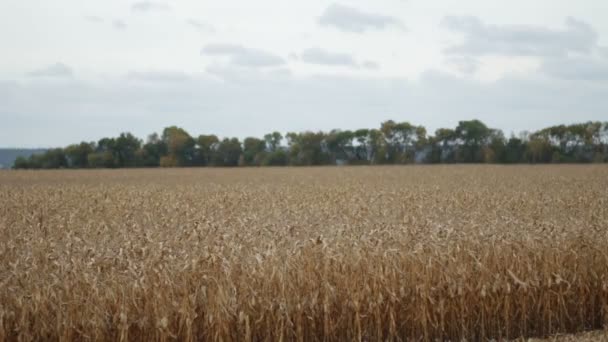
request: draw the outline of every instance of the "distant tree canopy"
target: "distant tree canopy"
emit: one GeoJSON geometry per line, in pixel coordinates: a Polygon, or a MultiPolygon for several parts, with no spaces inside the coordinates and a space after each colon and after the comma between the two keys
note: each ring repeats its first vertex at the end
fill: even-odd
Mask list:
{"type": "Polygon", "coordinates": [[[507,139],[501,130],[490,128],[479,120],[460,121],[455,128],[440,128],[431,136],[423,126],[389,120],[382,123],[379,129],[335,130],[328,132],[289,132],[284,136],[278,132],[267,133],[263,138],[247,137],[242,142],[237,138],[219,138],[215,135],[201,135],[195,138],[182,128],[174,126],[165,128],[160,136],[153,132],[145,142],[128,133],[123,133],[117,138],[102,138],[97,142],[83,142],[65,147],[52,149],[40,154],[17,158],[14,163],[15,169],[90,168],[214,166],[293,166],[349,164],[354,165],[388,164],[435,163],[595,163],[608,162],[608,122],[591,122],[569,125],[552,126],[533,133],[524,133],[507,139]]]}

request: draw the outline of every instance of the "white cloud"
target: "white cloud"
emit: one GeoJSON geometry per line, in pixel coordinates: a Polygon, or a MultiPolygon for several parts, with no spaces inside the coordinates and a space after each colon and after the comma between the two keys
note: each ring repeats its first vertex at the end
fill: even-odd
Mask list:
{"type": "Polygon", "coordinates": [[[98,16],[92,15],[88,15],[84,16],[85,19],[86,20],[93,23],[100,23],[104,22],[104,19],[98,16]]]}
{"type": "Polygon", "coordinates": [[[462,34],[464,39],[461,43],[451,46],[445,50],[449,54],[459,54],[476,56],[495,55],[518,56],[548,56],[565,55],[572,52],[579,53],[590,53],[596,45],[598,38],[597,32],[587,23],[570,17],[565,20],[566,29],[558,30],[539,26],[519,25],[487,25],[479,18],[472,16],[448,16],[443,19],[441,25],[454,32],[462,34]]]}
{"type": "Polygon", "coordinates": [[[481,64],[479,60],[475,58],[468,56],[453,56],[455,57],[450,57],[446,59],[446,64],[455,68],[460,72],[468,75],[473,74],[478,70],[481,64]]]}
{"type": "Polygon", "coordinates": [[[186,128],[192,133],[211,132],[224,136],[261,136],[271,130],[294,131],[317,129],[376,127],[381,121],[391,118],[425,125],[430,132],[439,127],[452,127],[460,120],[477,117],[491,126],[504,129],[507,134],[513,130],[536,129],[552,124],[592,120],[605,120],[608,104],[605,100],[608,84],[543,78],[539,75],[530,75],[526,78],[506,78],[490,83],[460,78],[433,71],[425,72],[418,82],[396,78],[376,78],[333,76],[318,76],[302,77],[291,75],[287,69],[263,69],[223,66],[207,67],[208,77],[176,72],[140,72],[130,74],[136,82],[127,82],[123,80],[86,82],[75,80],[58,83],[37,82],[7,83],[0,85],[0,115],[5,119],[0,127],[0,144],[31,146],[53,144],[64,145],[75,141],[96,139],[128,130],[142,137],[165,126],[177,124],[186,128]],[[70,128],[73,121],[79,121],[79,130],[70,128]],[[148,86],[149,81],[158,86],[148,86]],[[23,136],[26,131],[33,135],[23,136]]]}
{"type": "Polygon", "coordinates": [[[225,66],[216,64],[212,64],[205,69],[206,73],[213,76],[217,79],[235,84],[241,84],[249,86],[253,86],[257,83],[270,83],[274,84],[280,82],[291,80],[292,74],[290,70],[284,67],[274,68],[252,68],[235,65],[225,66]]]}
{"type": "Polygon", "coordinates": [[[541,71],[545,72],[547,75],[566,80],[577,80],[600,81],[608,81],[608,59],[604,59],[591,57],[567,57],[565,58],[546,58],[541,66],[541,71]]]}
{"type": "Polygon", "coordinates": [[[187,73],[176,71],[132,71],[127,74],[127,79],[136,81],[149,82],[181,82],[190,80],[192,78],[187,73]]]}
{"type": "Polygon", "coordinates": [[[34,77],[54,77],[58,78],[65,77],[72,77],[73,73],[72,69],[66,65],[62,63],[55,63],[44,68],[33,71],[28,73],[29,76],[34,77]]]}
{"type": "Polygon", "coordinates": [[[211,25],[202,21],[195,19],[191,18],[186,21],[190,26],[191,26],[202,32],[211,33],[215,33],[216,29],[211,25]]]}
{"type": "Polygon", "coordinates": [[[127,28],[127,24],[123,20],[119,19],[115,19],[112,21],[112,25],[115,29],[120,30],[124,30],[127,28]]]}
{"type": "Polygon", "coordinates": [[[285,60],[280,56],[263,50],[252,48],[247,48],[240,45],[230,44],[208,44],[201,50],[201,54],[213,56],[225,56],[229,58],[231,64],[246,67],[267,67],[280,66],[285,64],[285,60]]]}
{"type": "Polygon", "coordinates": [[[406,28],[398,18],[390,16],[367,12],[362,11],[356,8],[334,3],[327,8],[318,20],[319,24],[326,26],[332,26],[340,30],[348,32],[361,33],[371,29],[384,29],[389,27],[406,28]]]}
{"type": "Polygon", "coordinates": [[[310,48],[305,50],[301,54],[301,60],[306,63],[315,64],[335,66],[340,66],[357,67],[355,60],[352,55],[346,53],[330,52],[320,48],[310,48]]]}
{"type": "Polygon", "coordinates": [[[268,129],[288,130],[374,127],[384,119],[408,120],[433,127],[451,126],[454,121],[478,116],[492,126],[510,129],[533,129],[547,125],[598,118],[606,120],[608,84],[606,76],[608,26],[602,0],[571,1],[521,0],[490,3],[482,0],[374,1],[346,0],[287,2],[281,0],[241,1],[151,0],[133,8],[140,0],[95,2],[76,0],[57,2],[39,1],[39,6],[17,0],[0,2],[3,19],[0,39],[3,43],[0,67],[0,144],[60,145],[128,130],[143,136],[166,125],[179,124],[194,132],[209,131],[222,135],[259,134],[268,129]],[[312,59],[320,64],[305,63],[301,53],[309,47],[321,47],[325,54],[312,59]],[[47,65],[63,60],[68,71],[47,65]],[[445,17],[454,13],[472,14],[476,17],[445,17]],[[449,75],[424,70],[445,70],[449,75]]]}
{"type": "Polygon", "coordinates": [[[362,63],[362,67],[366,69],[372,70],[376,70],[380,68],[380,65],[376,62],[367,60],[362,63]]]}
{"type": "Polygon", "coordinates": [[[170,10],[170,6],[167,4],[163,2],[145,1],[140,1],[132,4],[131,9],[135,12],[140,12],[161,11],[165,11],[170,10]]]}

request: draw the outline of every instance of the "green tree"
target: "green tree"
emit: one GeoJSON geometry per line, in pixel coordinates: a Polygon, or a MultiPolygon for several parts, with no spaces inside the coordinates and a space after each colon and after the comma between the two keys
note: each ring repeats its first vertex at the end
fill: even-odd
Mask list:
{"type": "Polygon", "coordinates": [[[16,169],[28,169],[32,168],[32,167],[28,159],[28,158],[22,156],[18,156],[15,160],[13,164],[13,168],[16,169]]]}
{"type": "Polygon", "coordinates": [[[279,149],[276,150],[271,152],[266,153],[266,154],[262,163],[263,166],[284,166],[288,164],[288,155],[285,150],[279,148],[279,149]]]}
{"type": "Polygon", "coordinates": [[[53,148],[55,149],[50,149],[45,152],[41,154],[36,154],[29,157],[28,163],[30,168],[37,169],[47,169],[68,168],[68,161],[65,153],[62,148],[53,148]]]}
{"type": "Polygon", "coordinates": [[[357,163],[369,163],[371,159],[370,156],[369,145],[370,147],[369,134],[370,129],[357,129],[353,134],[353,138],[356,143],[354,147],[354,151],[357,163]]]}
{"type": "Polygon", "coordinates": [[[429,162],[434,163],[451,163],[455,161],[456,151],[456,132],[452,129],[444,128],[440,128],[435,131],[435,135],[428,138],[428,141],[431,147],[431,150],[428,159],[429,162]]]}
{"type": "Polygon", "coordinates": [[[483,160],[482,148],[488,143],[488,138],[492,135],[492,130],[479,120],[471,120],[467,121],[459,121],[459,123],[455,130],[456,137],[461,141],[462,161],[465,162],[482,162],[483,160]]]}
{"type": "Polygon", "coordinates": [[[156,167],[160,166],[160,161],[163,156],[168,155],[167,146],[164,141],[160,139],[159,135],[157,133],[153,133],[148,136],[146,143],[139,149],[136,155],[137,163],[138,166],[152,167],[156,167]]]}
{"type": "Polygon", "coordinates": [[[196,143],[197,147],[197,158],[198,164],[204,166],[209,166],[213,164],[214,156],[217,152],[218,146],[220,141],[216,135],[200,135],[197,139],[196,143]]]}
{"type": "Polygon", "coordinates": [[[548,163],[552,161],[556,161],[553,148],[550,142],[545,134],[533,133],[535,134],[530,135],[529,140],[526,145],[526,149],[525,156],[526,160],[531,163],[548,163]]]}
{"type": "Polygon", "coordinates": [[[216,135],[201,135],[195,140],[183,129],[175,126],[165,128],[160,136],[155,133],[149,136],[145,144],[130,133],[122,133],[116,138],[108,137],[100,139],[96,144],[84,142],[50,150],[24,158],[16,158],[14,168],[71,168],[100,167],[109,168],[142,166],[151,167],[205,166],[270,165],[325,165],[343,161],[353,164],[397,164],[415,162],[444,163],[461,162],[512,163],[528,162],[533,163],[566,162],[578,163],[599,162],[608,162],[608,122],[587,122],[575,124],[550,126],[536,132],[506,139],[502,131],[490,128],[478,120],[460,121],[455,129],[442,128],[435,131],[435,136],[428,136],[425,127],[389,120],[381,123],[380,129],[361,129],[354,131],[336,129],[329,132],[286,133],[287,146],[281,146],[283,136],[278,132],[267,134],[262,138],[248,137],[241,144],[237,138],[225,138],[221,141],[216,135]]]}
{"type": "Polygon", "coordinates": [[[113,154],[115,161],[115,165],[118,167],[133,167],[137,166],[137,153],[141,147],[141,140],[137,138],[130,133],[121,133],[119,137],[114,140],[113,154]]]}
{"type": "Polygon", "coordinates": [[[325,142],[326,135],[322,132],[305,132],[301,133],[288,133],[287,138],[290,150],[289,157],[289,163],[292,165],[304,165],[308,166],[313,165],[324,165],[329,164],[330,158],[325,142]]]}
{"type": "Polygon", "coordinates": [[[175,160],[175,166],[190,166],[194,164],[195,158],[195,141],[184,129],[174,126],[164,128],[161,140],[166,144],[168,155],[175,160]]]}
{"type": "Polygon", "coordinates": [[[110,151],[99,151],[101,152],[96,152],[88,154],[87,159],[87,163],[89,167],[96,168],[111,168],[115,167],[114,157],[110,151]]]}
{"type": "Polygon", "coordinates": [[[98,141],[96,150],[99,152],[113,152],[115,147],[115,139],[113,138],[103,138],[98,141]]]}
{"type": "Polygon", "coordinates": [[[501,130],[491,129],[490,131],[490,135],[486,146],[482,147],[483,161],[487,163],[493,163],[504,162],[506,150],[505,149],[506,141],[503,133],[501,130]]]}
{"type": "Polygon", "coordinates": [[[386,159],[385,142],[382,133],[379,129],[370,129],[368,136],[368,145],[369,157],[372,164],[377,164],[382,163],[386,159]]]}
{"type": "Polygon", "coordinates": [[[270,133],[265,135],[264,138],[268,151],[271,152],[277,151],[281,146],[281,141],[283,140],[283,136],[279,132],[275,131],[276,132],[270,133]]]}
{"type": "Polygon", "coordinates": [[[391,119],[382,123],[380,129],[385,139],[385,162],[390,163],[406,163],[413,162],[415,158],[415,146],[417,138],[417,133],[418,127],[406,122],[397,123],[391,119]]]}
{"type": "Polygon", "coordinates": [[[355,156],[354,146],[353,145],[354,133],[350,131],[332,130],[325,138],[325,144],[331,159],[332,163],[336,163],[339,160],[345,162],[350,162],[355,156]]]}
{"type": "Polygon", "coordinates": [[[171,155],[165,155],[161,157],[159,162],[160,166],[160,167],[167,168],[172,167],[176,167],[180,166],[178,161],[175,155],[169,154],[171,155]]]}
{"type": "Polygon", "coordinates": [[[238,166],[239,162],[242,152],[242,147],[240,141],[236,138],[225,138],[218,144],[217,152],[214,156],[214,165],[219,166],[230,166],[228,167],[238,166]]]}
{"type": "Polygon", "coordinates": [[[266,141],[264,140],[253,137],[249,137],[244,140],[243,145],[243,160],[245,166],[261,166],[262,162],[265,157],[266,149],[266,141]]]}
{"type": "Polygon", "coordinates": [[[84,168],[88,167],[88,155],[95,151],[95,144],[91,143],[81,142],[80,144],[76,144],[70,145],[65,148],[65,153],[67,160],[68,166],[71,168],[84,168]]]}
{"type": "Polygon", "coordinates": [[[525,156],[526,146],[525,142],[521,139],[512,136],[507,142],[505,146],[505,150],[503,159],[501,162],[510,164],[517,163],[525,162],[525,156]]]}

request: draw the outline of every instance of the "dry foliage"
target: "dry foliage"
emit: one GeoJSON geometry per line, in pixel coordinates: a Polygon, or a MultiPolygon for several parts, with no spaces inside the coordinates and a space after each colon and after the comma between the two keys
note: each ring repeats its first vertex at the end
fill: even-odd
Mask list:
{"type": "Polygon", "coordinates": [[[529,342],[608,342],[608,330],[604,330],[602,331],[594,331],[577,334],[568,335],[564,334],[559,334],[543,339],[539,339],[533,338],[526,340],[529,342]]]}
{"type": "Polygon", "coordinates": [[[264,340],[480,340],[542,336],[601,328],[608,323],[608,166],[423,166],[409,167],[307,168],[1,172],[0,180],[0,340],[212,340],[235,341],[264,340]]]}

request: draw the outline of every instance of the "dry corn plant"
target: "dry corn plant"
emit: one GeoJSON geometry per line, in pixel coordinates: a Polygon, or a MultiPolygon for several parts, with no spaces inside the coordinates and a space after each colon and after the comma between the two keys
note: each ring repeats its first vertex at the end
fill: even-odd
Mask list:
{"type": "Polygon", "coordinates": [[[410,167],[304,168],[0,172],[0,340],[237,341],[370,341],[510,339],[600,329],[608,323],[608,168],[604,166],[426,166],[410,167]]]}

